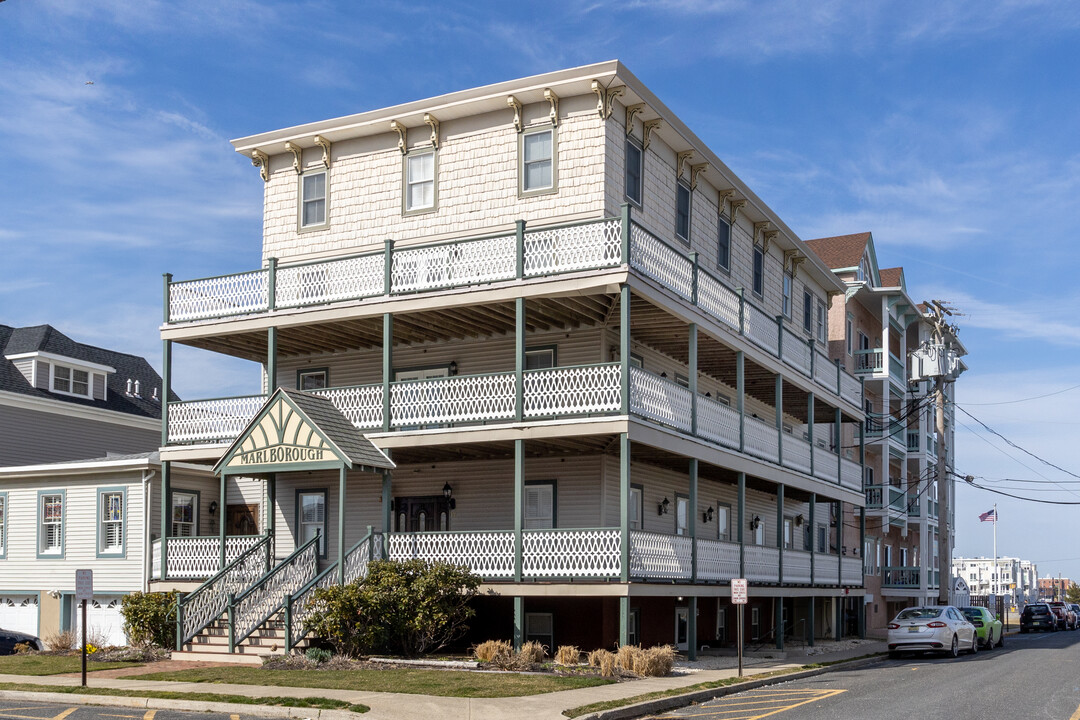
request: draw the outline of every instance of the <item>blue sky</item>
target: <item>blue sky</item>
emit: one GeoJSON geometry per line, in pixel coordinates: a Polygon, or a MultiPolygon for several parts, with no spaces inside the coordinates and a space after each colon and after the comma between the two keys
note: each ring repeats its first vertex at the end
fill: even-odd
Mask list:
{"type": "MultiPolygon", "coordinates": [[[[872,230],[882,266],[904,265],[913,299],[946,298],[966,315],[958,319],[970,356],[958,393],[963,407],[1016,443],[1080,475],[1076,452],[1080,291],[1074,283],[1080,186],[1080,3],[1030,0],[868,2],[833,0],[663,0],[659,2],[406,3],[107,0],[6,0],[0,4],[0,320],[10,325],[52,324],[78,340],[142,354],[160,365],[161,273],[183,279],[252,269],[259,264],[262,182],[248,160],[233,153],[228,139],[523,76],[615,58],[622,60],[803,238],[872,230]]],[[[957,554],[992,555],[992,527],[976,515],[999,503],[998,552],[1038,561],[1041,571],[1080,579],[1079,506],[1035,505],[960,487],[957,515],[957,554]]],[[[1080,481],[1010,449],[960,413],[957,470],[1027,497],[1080,503],[1080,481]],[[1041,484],[1000,482],[1005,478],[1036,480],[1041,484]]],[[[258,386],[254,367],[183,349],[177,355],[177,391],[190,398],[249,392],[258,386]]]]}

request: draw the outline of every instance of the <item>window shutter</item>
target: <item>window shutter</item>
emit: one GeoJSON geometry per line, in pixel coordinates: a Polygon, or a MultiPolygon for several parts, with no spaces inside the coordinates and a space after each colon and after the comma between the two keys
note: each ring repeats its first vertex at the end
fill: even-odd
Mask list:
{"type": "Polygon", "coordinates": [[[525,487],[525,528],[531,529],[553,528],[553,488],[550,484],[525,487]]]}

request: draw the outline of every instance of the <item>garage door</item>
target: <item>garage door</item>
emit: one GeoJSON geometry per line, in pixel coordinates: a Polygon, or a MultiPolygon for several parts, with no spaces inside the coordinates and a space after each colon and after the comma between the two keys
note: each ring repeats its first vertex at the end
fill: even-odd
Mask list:
{"type": "MultiPolygon", "coordinates": [[[[95,596],[93,600],[87,603],[88,635],[88,642],[102,643],[106,646],[120,646],[128,644],[123,629],[123,618],[120,611],[122,596],[95,596]]],[[[73,602],[73,610],[75,617],[71,626],[75,628],[81,639],[81,603],[73,602]]]]}
{"type": "Polygon", "coordinates": [[[38,632],[38,624],[39,610],[38,595],[0,595],[0,628],[27,633],[36,636],[38,632]]]}

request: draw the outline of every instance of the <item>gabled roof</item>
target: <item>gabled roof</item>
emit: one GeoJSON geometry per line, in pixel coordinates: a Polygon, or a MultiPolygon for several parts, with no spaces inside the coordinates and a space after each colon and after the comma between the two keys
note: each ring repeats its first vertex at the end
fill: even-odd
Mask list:
{"type": "Polygon", "coordinates": [[[818,256],[827,267],[834,269],[857,267],[861,261],[871,236],[870,232],[815,239],[805,241],[806,245],[818,256]]]}
{"type": "MultiPolygon", "coordinates": [[[[149,418],[161,418],[161,402],[150,399],[156,389],[161,396],[162,380],[146,359],[142,357],[76,342],[50,325],[43,325],[19,328],[0,324],[0,391],[15,393],[149,418]],[[79,362],[111,367],[116,371],[106,376],[107,400],[94,400],[58,394],[33,387],[8,357],[36,352],[46,353],[79,362]],[[140,382],[141,397],[126,395],[127,379],[140,382]]],[[[169,400],[179,400],[178,396],[171,392],[169,400]]]]}
{"type": "Polygon", "coordinates": [[[881,286],[886,288],[897,287],[904,288],[904,276],[902,267],[879,269],[879,274],[881,282],[881,286]]]}
{"type": "Polygon", "coordinates": [[[376,447],[325,397],[287,388],[278,388],[232,443],[214,467],[215,473],[236,474],[342,468],[371,470],[392,469],[396,465],[376,447]]]}

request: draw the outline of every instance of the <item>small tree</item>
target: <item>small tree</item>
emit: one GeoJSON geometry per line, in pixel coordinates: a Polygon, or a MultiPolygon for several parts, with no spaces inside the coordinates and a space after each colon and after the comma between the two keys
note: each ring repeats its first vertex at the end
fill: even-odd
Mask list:
{"type": "Polygon", "coordinates": [[[375,561],[368,566],[368,575],[358,584],[317,590],[313,595],[314,611],[305,624],[305,628],[330,642],[338,653],[353,656],[373,652],[389,652],[412,656],[437,651],[461,637],[468,628],[467,622],[475,613],[468,603],[478,592],[480,578],[463,566],[417,560],[403,561],[375,561]]]}
{"type": "Polygon", "coordinates": [[[1075,582],[1071,582],[1066,591],[1066,601],[1072,603],[1080,603],[1080,587],[1075,582]]]}
{"type": "Polygon", "coordinates": [[[124,619],[124,629],[132,645],[145,647],[150,646],[168,648],[174,646],[176,635],[176,614],[177,592],[156,592],[150,593],[134,592],[124,597],[121,606],[121,613],[124,619]]]}

